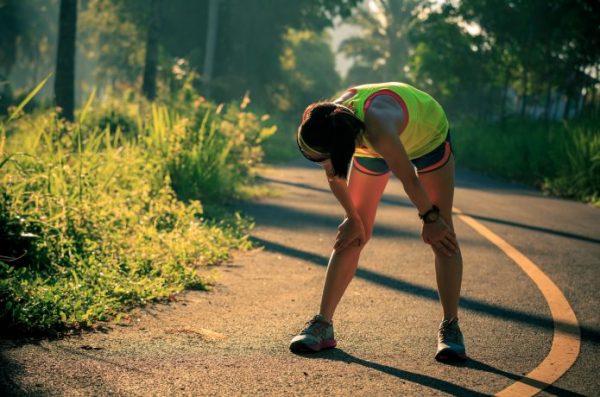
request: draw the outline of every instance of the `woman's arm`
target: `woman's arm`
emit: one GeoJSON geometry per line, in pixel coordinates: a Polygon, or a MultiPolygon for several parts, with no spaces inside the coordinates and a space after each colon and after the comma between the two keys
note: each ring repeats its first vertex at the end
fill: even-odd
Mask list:
{"type": "MultiPolygon", "coordinates": [[[[374,99],[365,117],[365,121],[367,137],[377,152],[383,156],[392,171],[401,181],[405,191],[418,210],[419,214],[424,214],[432,208],[432,204],[426,192],[422,186],[418,178],[399,137],[398,130],[405,115],[399,105],[391,98],[381,96],[374,99]]],[[[432,245],[445,254],[449,256],[458,250],[458,246],[455,234],[440,216],[438,221],[431,223],[424,223],[421,234],[424,242],[432,245]]]]}
{"type": "Polygon", "coordinates": [[[338,228],[339,232],[334,245],[334,249],[338,250],[342,250],[352,243],[356,243],[357,245],[361,245],[365,243],[365,233],[363,223],[352,201],[348,191],[347,184],[345,180],[334,175],[334,171],[330,159],[320,163],[325,171],[331,191],[342,206],[346,213],[346,218],[338,228]]]}
{"type": "Polygon", "coordinates": [[[427,194],[423,188],[417,176],[398,135],[399,116],[396,109],[389,104],[384,97],[378,97],[373,102],[365,118],[365,122],[367,129],[367,139],[371,142],[375,149],[386,161],[394,175],[399,178],[402,183],[406,193],[417,208],[419,213],[423,214],[427,211],[432,208],[432,204],[427,194]]]}

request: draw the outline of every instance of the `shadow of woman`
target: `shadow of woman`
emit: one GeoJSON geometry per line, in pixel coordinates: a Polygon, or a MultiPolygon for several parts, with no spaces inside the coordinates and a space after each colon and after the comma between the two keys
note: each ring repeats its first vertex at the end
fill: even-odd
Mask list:
{"type": "Polygon", "coordinates": [[[462,363],[457,362],[449,365],[451,365],[468,368],[476,370],[483,371],[499,375],[537,388],[549,394],[560,396],[579,396],[584,397],[584,396],[575,392],[568,390],[534,379],[512,373],[490,366],[490,365],[471,358],[469,360],[462,363]]]}
{"type": "MultiPolygon", "coordinates": [[[[335,348],[336,349],[327,350],[316,353],[306,354],[297,354],[300,356],[311,359],[320,359],[334,361],[341,361],[350,364],[355,364],[370,368],[406,381],[418,384],[453,395],[466,396],[489,396],[489,394],[476,391],[463,386],[430,376],[409,371],[370,361],[360,358],[348,353],[341,349],[335,348]]],[[[499,375],[516,381],[519,380],[525,383],[544,390],[548,393],[558,396],[581,396],[581,395],[552,385],[505,371],[499,369],[477,360],[469,358],[469,360],[453,362],[444,364],[480,371],[483,371],[499,375]]]]}

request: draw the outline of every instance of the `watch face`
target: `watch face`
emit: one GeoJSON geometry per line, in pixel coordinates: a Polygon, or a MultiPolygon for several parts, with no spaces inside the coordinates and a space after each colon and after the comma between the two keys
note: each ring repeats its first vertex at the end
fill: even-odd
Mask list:
{"type": "Polygon", "coordinates": [[[433,211],[427,214],[428,215],[426,221],[431,223],[437,221],[439,217],[439,212],[437,211],[433,211]]]}

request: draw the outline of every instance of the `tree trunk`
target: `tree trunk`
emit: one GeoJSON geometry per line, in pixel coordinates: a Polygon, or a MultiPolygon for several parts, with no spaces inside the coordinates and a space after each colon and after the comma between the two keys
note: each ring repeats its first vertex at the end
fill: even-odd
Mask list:
{"type": "Polygon", "coordinates": [[[210,0],[209,5],[207,32],[207,36],[205,48],[205,52],[203,74],[203,78],[205,89],[205,96],[210,97],[210,84],[212,79],[214,64],[214,57],[216,45],[218,24],[218,12],[219,0],[210,0]]]}
{"type": "Polygon", "coordinates": [[[147,33],[146,48],[144,72],[143,77],[142,92],[145,97],[151,101],[156,98],[156,82],[158,58],[158,30],[160,14],[160,0],[151,0],[150,8],[151,7],[147,33]]]}
{"type": "Polygon", "coordinates": [[[556,120],[558,119],[559,107],[562,97],[563,96],[559,94],[561,93],[557,91],[557,94],[555,99],[553,102],[552,116],[552,120],[556,120]]]}
{"type": "Polygon", "coordinates": [[[62,117],[73,122],[74,105],[75,93],[74,89],[75,67],[75,48],[77,17],[77,0],[60,0],[58,46],[57,53],[55,84],[55,104],[62,109],[62,117]]]}
{"type": "Polygon", "coordinates": [[[502,128],[504,128],[504,125],[506,117],[506,105],[508,94],[508,88],[510,81],[510,66],[506,65],[503,90],[501,106],[500,113],[500,120],[502,124],[502,128]]]}
{"type": "Polygon", "coordinates": [[[544,113],[544,119],[546,123],[548,123],[550,119],[550,114],[551,96],[551,92],[552,94],[550,79],[549,79],[546,86],[546,97],[544,113]]]}
{"type": "Polygon", "coordinates": [[[524,68],[522,80],[523,90],[521,108],[521,117],[525,117],[526,113],[526,109],[528,96],[527,96],[528,74],[528,69],[524,68]]]}
{"type": "MultiPolygon", "coordinates": [[[[598,95],[598,92],[596,88],[596,84],[594,83],[593,87],[594,91],[592,102],[593,108],[592,117],[595,117],[600,115],[600,95],[598,95]]],[[[600,79],[600,65],[599,63],[596,67],[596,76],[595,74],[596,79],[600,79]]]]}
{"type": "Polygon", "coordinates": [[[572,101],[571,97],[571,93],[569,90],[566,95],[567,95],[567,99],[564,110],[563,115],[563,119],[568,119],[570,108],[571,103],[572,101]]]}

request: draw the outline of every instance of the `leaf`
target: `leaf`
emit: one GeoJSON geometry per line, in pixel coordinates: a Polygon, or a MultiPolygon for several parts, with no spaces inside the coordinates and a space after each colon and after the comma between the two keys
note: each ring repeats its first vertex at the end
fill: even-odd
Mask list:
{"type": "Polygon", "coordinates": [[[43,79],[26,97],[17,107],[13,112],[9,118],[7,122],[9,122],[15,118],[20,112],[44,86],[49,78],[51,77],[52,73],[49,73],[46,78],[43,79]]]}
{"type": "Polygon", "coordinates": [[[94,87],[80,114],[79,120],[79,124],[82,124],[85,120],[85,116],[86,118],[89,109],[95,97],[96,93],[96,88],[94,87]]]}

